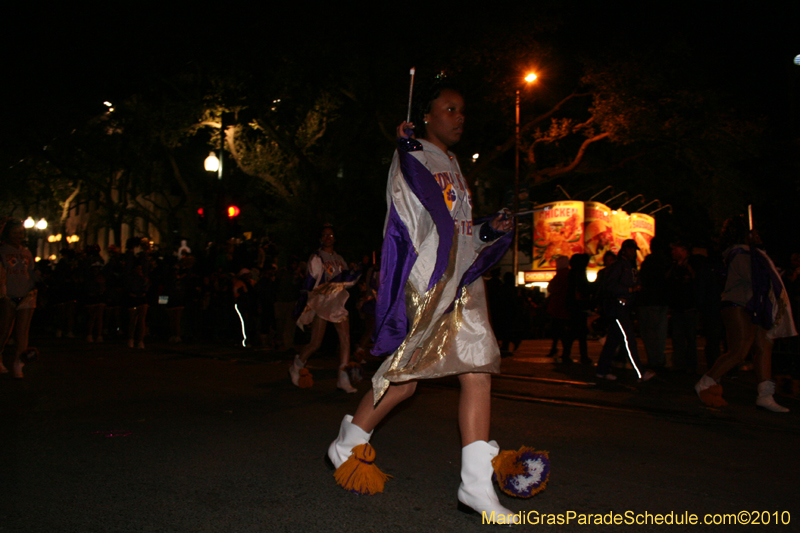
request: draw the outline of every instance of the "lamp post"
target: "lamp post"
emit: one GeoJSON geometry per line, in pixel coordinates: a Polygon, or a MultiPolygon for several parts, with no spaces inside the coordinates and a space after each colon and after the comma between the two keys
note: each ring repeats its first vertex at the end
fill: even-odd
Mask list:
{"type": "Polygon", "coordinates": [[[222,230],[222,214],[224,210],[224,186],[223,182],[224,160],[225,126],[226,128],[225,117],[225,112],[220,112],[220,126],[219,153],[217,154],[212,150],[204,161],[204,167],[206,171],[217,173],[218,185],[211,187],[219,189],[215,195],[216,199],[216,209],[214,215],[218,232],[222,230]]]}
{"type": "MultiPolygon", "coordinates": [[[[514,187],[514,194],[513,209],[514,213],[519,212],[519,166],[520,140],[520,89],[516,89],[515,114],[515,164],[514,187]]],[[[514,235],[513,250],[513,272],[516,284],[518,278],[518,263],[519,255],[518,246],[519,232],[515,231],[514,235]]],[[[524,79],[528,84],[537,79],[537,75],[533,73],[529,73],[524,79]]]]}
{"type": "Polygon", "coordinates": [[[42,234],[46,230],[48,226],[46,219],[42,218],[37,222],[30,215],[23,223],[23,227],[29,230],[39,230],[36,232],[35,251],[35,257],[39,257],[43,255],[45,245],[42,234]]]}
{"type": "Polygon", "coordinates": [[[218,157],[212,150],[209,155],[204,161],[204,167],[206,171],[213,172],[217,172],[218,179],[222,180],[223,176],[225,128],[224,117],[225,113],[223,111],[220,115],[220,132],[219,155],[218,157]]]}

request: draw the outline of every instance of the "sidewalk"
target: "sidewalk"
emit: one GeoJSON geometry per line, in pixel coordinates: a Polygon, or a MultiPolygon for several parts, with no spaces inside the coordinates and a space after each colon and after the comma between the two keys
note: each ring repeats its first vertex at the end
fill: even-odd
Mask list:
{"type": "MultiPolygon", "coordinates": [[[[765,424],[774,429],[798,432],[797,415],[800,411],[800,397],[788,386],[776,395],[776,401],[792,410],[788,416],[769,412],[755,407],[756,379],[752,371],[731,372],[722,382],[729,406],[721,409],[710,408],[700,402],[694,390],[694,385],[700,376],[684,372],[662,371],[646,383],[637,383],[637,376],[629,363],[626,368],[613,368],[619,380],[607,381],[596,377],[594,367],[577,363],[569,365],[554,362],[549,355],[551,340],[524,340],[514,354],[503,358],[501,375],[494,379],[493,392],[497,397],[547,403],[559,403],[575,407],[596,408],[646,413],[661,416],[674,416],[760,425],[765,424]]],[[[602,347],[598,341],[589,341],[589,356],[596,363],[602,347]]],[[[645,354],[640,340],[638,338],[640,353],[645,354]]],[[[578,354],[573,351],[573,359],[578,359],[578,354]]],[[[671,353],[667,354],[667,360],[671,360],[671,353]]]]}

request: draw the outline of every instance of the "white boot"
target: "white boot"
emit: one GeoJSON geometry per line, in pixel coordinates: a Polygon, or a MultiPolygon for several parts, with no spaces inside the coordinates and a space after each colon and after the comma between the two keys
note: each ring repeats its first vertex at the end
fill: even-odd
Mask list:
{"type": "Polygon", "coordinates": [[[305,366],[300,359],[299,355],[300,354],[296,355],[292,364],[290,367],[289,372],[291,380],[294,385],[299,387],[299,371],[305,366]]]}
{"type": "Polygon", "coordinates": [[[350,415],[346,415],[341,422],[340,429],[337,439],[332,442],[328,450],[328,457],[336,469],[349,458],[352,450],[355,446],[368,443],[371,437],[372,432],[367,433],[358,426],[352,423],[353,417],[350,415]]]}
{"type": "Polygon", "coordinates": [[[351,384],[347,373],[344,367],[339,367],[338,373],[337,388],[341,389],[347,393],[355,393],[358,391],[351,384]]]}
{"type": "Polygon", "coordinates": [[[462,506],[467,507],[481,515],[482,523],[511,524],[520,522],[520,517],[501,505],[494,488],[492,480],[493,472],[492,460],[499,452],[499,447],[495,441],[476,441],[462,448],[462,461],[461,474],[462,482],[458,490],[459,510],[469,511],[462,506]]]}
{"type": "Polygon", "coordinates": [[[704,374],[694,387],[699,397],[701,392],[711,388],[719,384],[714,379],[705,374],[704,374]]]}
{"type": "Polygon", "coordinates": [[[756,400],[756,405],[758,406],[774,412],[789,412],[789,409],[779,405],[775,401],[773,396],[775,392],[775,382],[767,380],[759,383],[757,388],[758,392],[758,396],[756,400]]]}

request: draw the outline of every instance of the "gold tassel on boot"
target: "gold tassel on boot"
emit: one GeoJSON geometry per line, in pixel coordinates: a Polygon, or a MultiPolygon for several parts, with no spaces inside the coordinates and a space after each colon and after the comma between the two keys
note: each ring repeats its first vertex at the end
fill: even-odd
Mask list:
{"type": "Polygon", "coordinates": [[[368,495],[383,492],[385,482],[390,476],[380,471],[374,464],[376,454],[374,448],[367,443],[354,447],[349,458],[335,471],[334,476],[338,485],[346,490],[360,494],[368,495]]]}

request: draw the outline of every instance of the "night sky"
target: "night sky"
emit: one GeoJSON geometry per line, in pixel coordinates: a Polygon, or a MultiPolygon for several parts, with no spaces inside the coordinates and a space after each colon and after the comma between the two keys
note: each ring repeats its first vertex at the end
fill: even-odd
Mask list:
{"type": "Polygon", "coordinates": [[[719,2],[644,4],[624,8],[576,1],[554,1],[503,10],[497,4],[485,3],[478,9],[465,9],[465,5],[429,7],[422,3],[398,3],[368,11],[330,8],[310,13],[268,3],[250,7],[221,6],[217,11],[198,4],[164,6],[148,10],[135,3],[94,8],[28,6],[11,8],[4,16],[5,84],[7,99],[2,153],[4,162],[13,160],[103,111],[102,102],[135,93],[145,81],[198,61],[207,63],[231,61],[258,69],[273,52],[297,49],[308,55],[316,49],[336,49],[344,62],[353,51],[370,62],[367,68],[398,72],[398,84],[405,87],[409,66],[424,64],[428,49],[457,51],[462,43],[479,41],[492,29],[509,27],[509,31],[540,31],[545,26],[542,38],[559,52],[559,64],[543,65],[556,74],[571,58],[599,48],[616,55],[636,50],[658,49],[660,43],[679,40],[691,49],[692,64],[686,64],[684,85],[701,84],[733,97],[737,111],[746,116],[767,116],[772,139],[797,139],[800,114],[800,68],[791,62],[800,51],[798,2],[763,2],[741,5],[719,2]]]}
{"type": "Polygon", "coordinates": [[[698,63],[686,66],[688,74],[699,70],[710,76],[721,90],[733,92],[755,108],[775,112],[773,104],[785,100],[792,58],[800,52],[799,9],[794,2],[761,2],[745,6],[719,2],[667,3],[615,9],[600,3],[560,1],[505,12],[485,4],[480,10],[442,7],[435,8],[411,7],[365,11],[329,9],[300,14],[283,7],[220,8],[164,6],[147,11],[138,5],[74,8],[63,4],[50,8],[14,7],[4,17],[3,39],[7,53],[5,85],[13,103],[7,110],[18,117],[79,113],[112,97],[135,91],[138,79],[198,60],[229,60],[235,56],[255,64],[277,46],[339,47],[345,57],[354,46],[374,51],[377,56],[391,49],[394,62],[406,57],[409,64],[385,66],[402,70],[423,58],[428,47],[457,49],[461,41],[480,39],[487,27],[520,28],[529,20],[533,29],[543,20],[558,20],[559,29],[549,37],[556,46],[577,54],[588,47],[614,46],[618,50],[632,50],[680,36],[689,42],[698,63]]]}

